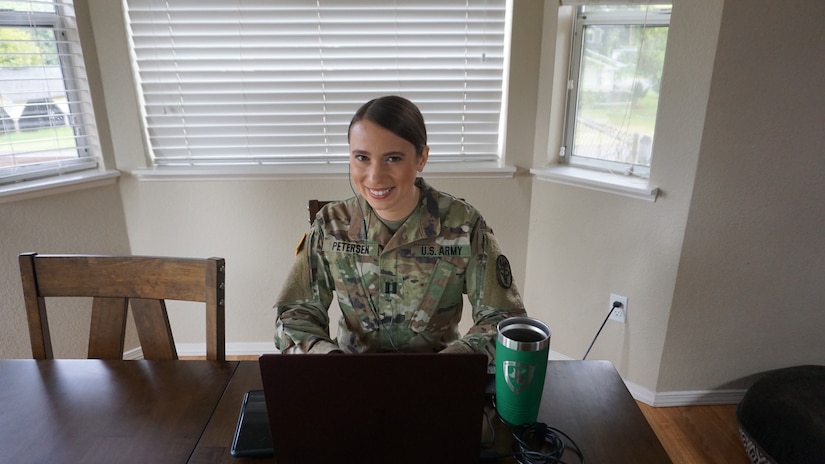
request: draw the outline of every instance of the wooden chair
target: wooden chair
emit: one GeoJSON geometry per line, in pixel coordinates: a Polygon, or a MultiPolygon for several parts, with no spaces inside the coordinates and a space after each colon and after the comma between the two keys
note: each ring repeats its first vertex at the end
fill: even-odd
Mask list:
{"type": "Polygon", "coordinates": [[[312,199],[308,201],[307,211],[309,215],[308,219],[311,226],[315,219],[317,212],[325,205],[331,201],[318,200],[316,199],[312,199]]]}
{"type": "Polygon", "coordinates": [[[225,360],[225,315],[224,298],[225,260],[221,258],[199,259],[168,257],[71,255],[40,255],[30,252],[19,254],[20,270],[31,341],[33,359],[54,359],[45,302],[45,297],[93,297],[88,358],[111,359],[123,359],[127,311],[130,304],[145,360],[174,360],[178,358],[166,310],[165,299],[206,302],[206,358],[210,360],[225,360]]]}

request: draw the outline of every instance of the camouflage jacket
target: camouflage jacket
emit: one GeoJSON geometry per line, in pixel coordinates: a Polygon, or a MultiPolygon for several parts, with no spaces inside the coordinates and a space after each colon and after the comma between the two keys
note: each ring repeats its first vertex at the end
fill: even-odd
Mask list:
{"type": "Polygon", "coordinates": [[[485,352],[491,363],[494,359],[496,324],[507,317],[525,314],[522,301],[513,282],[509,264],[479,212],[467,203],[431,188],[420,177],[415,183],[424,191],[419,206],[394,233],[377,217],[366,201],[359,197],[331,203],[322,208],[298,249],[295,263],[277,301],[276,345],[284,353],[325,353],[336,350],[352,353],[390,351],[437,352],[444,349],[485,352]],[[338,326],[337,341],[330,338],[328,310],[334,291],[342,313],[338,326]],[[472,306],[474,326],[461,339],[458,330],[465,293],[472,306]]]}

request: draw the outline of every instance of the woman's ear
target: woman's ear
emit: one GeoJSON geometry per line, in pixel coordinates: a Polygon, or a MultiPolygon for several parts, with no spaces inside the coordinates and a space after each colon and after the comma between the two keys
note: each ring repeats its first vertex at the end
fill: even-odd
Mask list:
{"type": "Polygon", "coordinates": [[[429,146],[425,146],[422,152],[421,156],[419,156],[418,163],[417,171],[422,172],[427,162],[429,150],[429,146]]]}

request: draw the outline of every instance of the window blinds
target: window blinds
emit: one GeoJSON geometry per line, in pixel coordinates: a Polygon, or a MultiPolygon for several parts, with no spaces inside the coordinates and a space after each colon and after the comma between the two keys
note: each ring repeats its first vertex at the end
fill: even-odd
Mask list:
{"type": "Polygon", "coordinates": [[[506,0],[313,1],[238,0],[127,0],[128,19],[151,154],[155,165],[224,165],[345,162],[348,158],[346,132],[351,116],[362,103],[381,95],[395,94],[407,97],[418,105],[427,121],[431,161],[488,161],[499,159],[498,135],[502,101],[506,0]]]}
{"type": "Polygon", "coordinates": [[[94,120],[72,1],[3,1],[3,8],[0,12],[0,184],[22,181],[96,167],[97,163],[91,152],[90,142],[97,143],[93,124],[94,120]]]}

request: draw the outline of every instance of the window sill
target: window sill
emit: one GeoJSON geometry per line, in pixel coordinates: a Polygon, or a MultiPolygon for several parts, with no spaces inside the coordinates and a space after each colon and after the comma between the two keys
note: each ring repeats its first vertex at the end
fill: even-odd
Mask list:
{"type": "Polygon", "coordinates": [[[58,194],[106,185],[114,184],[120,175],[118,170],[93,170],[82,171],[39,179],[0,186],[0,203],[4,203],[58,194]]]}
{"type": "MultiPolygon", "coordinates": [[[[141,181],[203,181],[254,180],[282,180],[286,179],[297,180],[339,179],[348,177],[348,163],[337,164],[304,164],[269,166],[254,165],[246,166],[202,166],[160,167],[136,169],[130,172],[141,181]]],[[[425,168],[422,177],[429,178],[512,178],[516,171],[516,167],[492,163],[447,163],[429,162],[425,168]]]]}
{"type": "Polygon", "coordinates": [[[533,169],[529,170],[538,180],[579,187],[619,195],[654,202],[658,196],[659,190],[657,186],[650,185],[647,179],[637,177],[621,175],[568,166],[556,166],[548,168],[533,169]]]}

